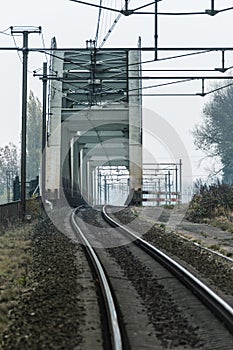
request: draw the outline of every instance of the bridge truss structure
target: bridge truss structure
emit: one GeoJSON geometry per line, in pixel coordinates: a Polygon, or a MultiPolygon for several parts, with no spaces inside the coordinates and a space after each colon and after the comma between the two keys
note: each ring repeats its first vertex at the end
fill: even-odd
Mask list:
{"type": "Polygon", "coordinates": [[[142,148],[140,78],[140,51],[116,50],[98,51],[92,42],[88,42],[88,51],[64,51],[54,52],[52,56],[52,72],[56,72],[56,76],[50,80],[50,115],[48,123],[48,138],[46,150],[46,190],[49,200],[66,199],[70,202],[75,203],[83,200],[91,205],[96,203],[97,191],[96,185],[97,175],[96,168],[102,166],[107,166],[113,169],[117,166],[125,167],[129,172],[131,201],[142,190],[142,148]],[[134,70],[128,68],[134,66],[134,70]]]}

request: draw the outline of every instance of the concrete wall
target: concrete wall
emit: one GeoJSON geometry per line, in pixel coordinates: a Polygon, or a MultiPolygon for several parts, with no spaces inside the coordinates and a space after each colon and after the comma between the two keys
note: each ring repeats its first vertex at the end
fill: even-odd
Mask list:
{"type": "Polygon", "coordinates": [[[130,175],[130,186],[132,190],[136,191],[140,191],[142,188],[142,127],[142,116],[141,93],[140,68],[140,51],[130,51],[129,54],[129,145],[130,175]]]}

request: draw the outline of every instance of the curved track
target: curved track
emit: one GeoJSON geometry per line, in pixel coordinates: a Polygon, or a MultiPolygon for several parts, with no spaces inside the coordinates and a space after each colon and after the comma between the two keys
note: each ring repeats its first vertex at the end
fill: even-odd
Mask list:
{"type": "Polygon", "coordinates": [[[116,308],[110,286],[108,282],[107,277],[102,266],[100,261],[94,250],[85,236],[85,235],[77,224],[75,219],[76,211],[80,210],[78,208],[71,214],[71,221],[72,225],[79,235],[85,247],[87,253],[90,258],[92,263],[92,267],[99,279],[102,297],[103,298],[107,316],[108,318],[108,330],[110,331],[109,338],[109,342],[113,350],[123,350],[122,343],[122,339],[118,319],[116,308]]]}
{"type": "MultiPolygon", "coordinates": [[[[134,259],[149,259],[153,262],[161,265],[175,276],[174,280],[179,279],[195,295],[191,298],[198,298],[217,316],[233,335],[233,309],[222,299],[204,284],[183,267],[161,251],[139,237],[133,232],[124,227],[107,214],[106,207],[103,208],[102,215],[91,213],[91,208],[86,208],[81,215],[80,206],[72,214],[71,221],[73,227],[78,234],[82,242],[90,261],[100,284],[102,297],[106,309],[108,334],[109,340],[104,342],[106,349],[133,349],[135,345],[132,345],[132,334],[136,334],[135,330],[129,335],[127,325],[129,318],[135,318],[135,312],[129,316],[126,316],[127,322],[124,317],[129,311],[127,308],[129,304],[124,307],[122,300],[128,297],[123,293],[123,299],[119,300],[119,289],[125,289],[130,294],[128,287],[123,287],[122,277],[117,291],[115,282],[117,278],[114,270],[110,268],[110,275],[108,266],[112,264],[111,257],[118,265],[121,256],[116,258],[116,254],[121,254],[119,249],[134,251],[134,259]],[[115,237],[125,237],[128,242],[126,249],[121,247],[111,249],[104,245],[109,236],[115,237]],[[90,213],[97,216],[100,224],[102,219],[102,226],[96,226],[97,231],[89,232],[85,230],[91,220],[90,213]],[[80,229],[80,223],[76,216],[79,211],[81,216],[84,215],[82,224],[80,229]],[[109,225],[115,228],[111,233],[107,232],[109,225]],[[97,243],[93,249],[93,242],[97,243]],[[114,249],[118,249],[115,255],[114,249]],[[104,225],[105,220],[109,223],[104,225]],[[128,339],[124,339],[125,334],[128,339]],[[130,340],[130,346],[127,345],[130,340]],[[149,255],[151,257],[145,258],[149,255]],[[120,304],[120,310],[118,309],[120,304]]],[[[141,264],[141,273],[144,279],[141,285],[154,282],[151,280],[147,280],[146,271],[144,271],[145,265],[141,264]]],[[[129,261],[133,256],[131,252],[128,256],[127,263],[135,267],[126,267],[129,271],[136,268],[135,261],[129,261]]],[[[229,335],[226,349],[231,349],[233,344],[233,340],[228,332],[229,335]]],[[[213,328],[206,339],[210,339],[214,335],[213,328]]],[[[160,276],[157,280],[170,278],[165,276],[163,271],[161,279],[160,276]]],[[[127,271],[123,279],[125,285],[127,276],[127,271]]],[[[102,332],[105,337],[107,332],[105,328],[102,332]]],[[[218,344],[221,340],[218,335],[216,335],[218,344]]],[[[131,304],[131,295],[130,295],[127,302],[131,304]]],[[[218,345],[213,349],[223,349],[218,345]]],[[[134,338],[133,343],[139,345],[134,338]]],[[[190,303],[189,296],[185,299],[190,303]]],[[[133,308],[135,308],[135,301],[133,301],[133,308]]],[[[202,349],[209,349],[208,345],[202,349]]],[[[138,278],[136,275],[136,283],[138,283],[138,278]]],[[[131,284],[130,278],[127,283],[131,284]]],[[[117,267],[122,269],[122,265],[117,267]]],[[[161,347],[155,347],[157,350],[161,347]]],[[[214,315],[210,316],[214,319],[214,315]]]]}
{"type": "Polygon", "coordinates": [[[231,332],[233,333],[233,309],[221,298],[203,283],[187,270],[167,255],[126,228],[122,226],[107,214],[106,207],[103,207],[103,215],[106,221],[114,227],[120,228],[124,233],[134,238],[133,243],[139,246],[156,260],[164,266],[183,283],[191,289],[194,294],[198,296],[201,301],[205,303],[218,318],[221,319],[231,332]]]}

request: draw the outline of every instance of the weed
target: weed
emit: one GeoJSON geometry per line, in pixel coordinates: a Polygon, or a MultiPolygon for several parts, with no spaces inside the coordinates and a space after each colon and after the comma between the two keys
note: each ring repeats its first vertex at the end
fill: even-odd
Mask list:
{"type": "Polygon", "coordinates": [[[172,204],[165,204],[163,205],[164,209],[174,209],[174,205],[172,204]]]}
{"type": "Polygon", "coordinates": [[[202,241],[199,239],[192,239],[191,237],[191,239],[193,242],[201,245],[202,241]]]}
{"type": "Polygon", "coordinates": [[[213,245],[209,245],[208,248],[215,251],[220,251],[220,249],[219,245],[215,244],[211,244],[213,245]]]}
{"type": "Polygon", "coordinates": [[[222,216],[226,218],[230,221],[231,215],[233,208],[233,186],[226,184],[218,182],[208,185],[199,180],[195,185],[195,192],[188,209],[186,214],[186,218],[191,221],[196,222],[203,222],[207,219],[211,219],[222,216]]]}
{"type": "Polygon", "coordinates": [[[0,336],[6,327],[9,321],[9,313],[13,306],[16,304],[19,294],[25,286],[27,281],[27,273],[30,260],[29,250],[30,246],[29,234],[31,229],[31,224],[5,230],[4,235],[0,236],[0,282],[1,286],[0,293],[0,336]]]}
{"type": "Polygon", "coordinates": [[[209,237],[207,236],[209,235],[202,231],[199,233],[205,238],[209,237]]]}

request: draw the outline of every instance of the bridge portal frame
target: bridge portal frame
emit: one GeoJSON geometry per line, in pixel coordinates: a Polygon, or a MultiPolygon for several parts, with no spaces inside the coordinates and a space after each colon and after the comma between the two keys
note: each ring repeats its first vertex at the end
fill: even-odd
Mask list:
{"type": "Polygon", "coordinates": [[[67,196],[73,197],[81,195],[90,204],[95,203],[93,177],[95,166],[106,164],[115,165],[124,165],[129,169],[131,200],[141,192],[142,186],[142,116],[140,51],[121,50],[112,52],[110,51],[102,53],[94,49],[83,52],[55,52],[52,61],[52,72],[56,72],[56,78],[50,81],[50,105],[48,125],[48,139],[46,151],[46,191],[48,199],[54,201],[64,198],[64,188],[67,196]]]}

